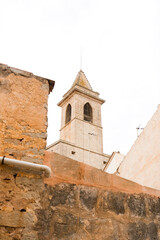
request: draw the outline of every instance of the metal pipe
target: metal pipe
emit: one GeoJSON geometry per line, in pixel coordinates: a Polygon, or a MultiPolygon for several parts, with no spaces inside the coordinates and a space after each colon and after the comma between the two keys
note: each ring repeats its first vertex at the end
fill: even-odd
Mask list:
{"type": "Polygon", "coordinates": [[[27,170],[40,171],[44,172],[46,177],[50,177],[51,173],[51,171],[50,167],[46,166],[47,165],[42,165],[28,162],[24,161],[21,161],[16,159],[12,159],[4,157],[0,157],[0,163],[1,165],[5,165],[14,166],[27,169],[27,170]]]}

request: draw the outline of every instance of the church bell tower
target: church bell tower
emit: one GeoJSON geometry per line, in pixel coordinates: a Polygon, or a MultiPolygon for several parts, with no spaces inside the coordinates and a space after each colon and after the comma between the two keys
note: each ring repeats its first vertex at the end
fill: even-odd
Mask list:
{"type": "Polygon", "coordinates": [[[61,120],[60,139],[70,142],[82,148],[92,151],[100,153],[104,152],[103,151],[102,129],[101,116],[101,106],[105,101],[99,98],[99,93],[93,91],[91,86],[82,70],[81,69],[78,73],[76,78],[70,90],[64,95],[62,100],[57,104],[62,108],[61,115],[61,120]]]}
{"type": "Polygon", "coordinates": [[[61,107],[61,119],[60,140],[52,145],[48,147],[48,150],[54,151],[60,154],[96,167],[102,169],[103,165],[108,159],[108,155],[103,154],[103,138],[102,133],[101,110],[101,106],[105,101],[99,97],[99,93],[92,90],[92,88],[83,71],[81,69],[77,75],[75,80],[72,86],[67,93],[65,93],[62,99],[58,104],[59,107],[61,107]]]}

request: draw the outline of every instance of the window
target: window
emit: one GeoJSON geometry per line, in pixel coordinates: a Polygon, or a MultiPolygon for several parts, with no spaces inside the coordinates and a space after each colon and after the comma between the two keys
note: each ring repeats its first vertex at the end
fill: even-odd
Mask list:
{"type": "Polygon", "coordinates": [[[86,103],[84,106],[84,120],[90,122],[92,122],[92,109],[89,103],[86,103]]]}
{"type": "Polygon", "coordinates": [[[68,123],[71,119],[71,106],[72,105],[68,104],[66,112],[66,123],[68,123]]]}

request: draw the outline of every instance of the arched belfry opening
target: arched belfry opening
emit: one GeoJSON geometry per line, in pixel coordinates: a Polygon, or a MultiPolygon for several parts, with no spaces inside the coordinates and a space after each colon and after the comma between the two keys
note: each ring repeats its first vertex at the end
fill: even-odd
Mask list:
{"type": "Polygon", "coordinates": [[[92,122],[92,108],[90,104],[88,103],[87,102],[84,106],[84,120],[90,122],[92,122]]]}
{"type": "Polygon", "coordinates": [[[66,110],[66,119],[65,123],[68,124],[66,123],[70,122],[71,118],[71,105],[69,103],[66,110]]]}

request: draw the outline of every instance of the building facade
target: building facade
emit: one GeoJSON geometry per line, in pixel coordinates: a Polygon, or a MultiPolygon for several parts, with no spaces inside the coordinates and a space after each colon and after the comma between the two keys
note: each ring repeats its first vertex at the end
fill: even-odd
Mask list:
{"type": "Polygon", "coordinates": [[[160,105],[159,105],[156,111],[150,120],[147,124],[143,131],[137,139],[129,151],[120,165],[118,169],[118,173],[117,174],[122,177],[146,186],[158,189],[160,189],[160,176],[159,172],[160,166],[160,149],[159,144],[160,146],[160,105]]]}
{"type": "Polygon", "coordinates": [[[110,158],[106,164],[103,170],[108,173],[112,174],[116,174],[117,172],[117,170],[119,166],[123,160],[125,156],[119,152],[113,152],[110,157],[110,158]]]}

